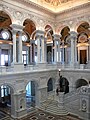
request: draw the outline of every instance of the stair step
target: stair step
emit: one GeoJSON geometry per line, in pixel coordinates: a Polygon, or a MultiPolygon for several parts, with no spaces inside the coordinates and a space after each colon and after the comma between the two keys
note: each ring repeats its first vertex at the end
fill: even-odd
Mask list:
{"type": "Polygon", "coordinates": [[[58,115],[67,115],[68,113],[64,108],[60,109],[62,108],[58,107],[58,102],[56,101],[51,101],[49,104],[47,101],[43,103],[40,108],[41,109],[47,112],[58,115]],[[46,107],[46,108],[45,109],[45,107],[46,107]]]}

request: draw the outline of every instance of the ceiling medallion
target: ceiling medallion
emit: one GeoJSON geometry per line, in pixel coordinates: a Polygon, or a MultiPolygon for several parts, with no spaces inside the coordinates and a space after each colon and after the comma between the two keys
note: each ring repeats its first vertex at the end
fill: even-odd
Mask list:
{"type": "Polygon", "coordinates": [[[72,0],[43,0],[46,2],[54,6],[58,6],[62,4],[62,3],[66,3],[72,0]]]}

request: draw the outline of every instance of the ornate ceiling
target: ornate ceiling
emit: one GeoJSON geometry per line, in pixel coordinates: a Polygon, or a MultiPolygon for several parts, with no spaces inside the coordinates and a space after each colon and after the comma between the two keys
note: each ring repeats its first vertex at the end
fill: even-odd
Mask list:
{"type": "Polygon", "coordinates": [[[35,4],[40,7],[42,7],[46,9],[55,13],[57,13],[71,8],[82,5],[86,3],[90,2],[90,0],[25,0],[23,1],[27,1],[35,4]]]}
{"type": "Polygon", "coordinates": [[[43,0],[48,3],[49,3],[49,4],[54,6],[58,6],[64,3],[66,3],[70,1],[74,1],[72,0],[43,0]]]}

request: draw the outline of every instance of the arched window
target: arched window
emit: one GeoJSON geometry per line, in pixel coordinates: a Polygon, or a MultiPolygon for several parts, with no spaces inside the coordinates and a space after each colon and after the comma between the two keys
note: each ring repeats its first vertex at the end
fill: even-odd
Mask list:
{"type": "Polygon", "coordinates": [[[2,39],[7,40],[10,38],[10,34],[9,30],[5,29],[1,31],[1,35],[2,39]]]}

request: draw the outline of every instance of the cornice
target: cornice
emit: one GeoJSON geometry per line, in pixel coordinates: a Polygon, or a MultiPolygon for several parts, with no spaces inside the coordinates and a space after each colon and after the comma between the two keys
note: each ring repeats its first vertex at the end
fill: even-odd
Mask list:
{"type": "Polygon", "coordinates": [[[69,9],[59,12],[55,14],[56,16],[59,15],[66,13],[73,12],[71,11],[77,10],[78,12],[78,10],[83,8],[86,7],[90,7],[90,2],[83,4],[69,9]]]}

